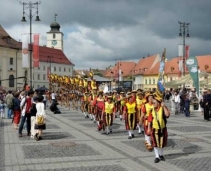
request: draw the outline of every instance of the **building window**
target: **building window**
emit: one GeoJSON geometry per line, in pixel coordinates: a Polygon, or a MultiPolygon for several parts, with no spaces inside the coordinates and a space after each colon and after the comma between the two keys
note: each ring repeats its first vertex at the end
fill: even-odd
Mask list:
{"type": "Polygon", "coordinates": [[[66,72],[66,68],[64,68],[64,72],[66,72]]]}
{"type": "Polygon", "coordinates": [[[45,68],[47,67],[43,66],[43,70],[47,69],[45,68]]]}
{"type": "Polygon", "coordinates": [[[149,79],[149,84],[151,84],[151,79],[149,79]]]}
{"type": "Polygon", "coordinates": [[[11,75],[9,77],[9,87],[14,87],[14,77],[15,76],[11,75]]]}
{"type": "Polygon", "coordinates": [[[10,58],[10,65],[13,65],[13,58],[10,58]]]}
{"type": "Polygon", "coordinates": [[[155,79],[153,77],[153,84],[155,84],[155,79]]]}
{"type": "Polygon", "coordinates": [[[54,67],[54,71],[56,71],[56,67],[54,67]]]}
{"type": "Polygon", "coordinates": [[[40,74],[38,74],[37,77],[38,80],[40,80],[40,74]]]}
{"type": "Polygon", "coordinates": [[[147,79],[145,79],[145,84],[148,84],[147,79]]]}
{"type": "Polygon", "coordinates": [[[69,68],[69,72],[71,72],[71,68],[69,68]]]}
{"type": "Polygon", "coordinates": [[[43,78],[44,81],[46,79],[46,75],[44,73],[43,78]]]}
{"type": "Polygon", "coordinates": [[[170,77],[170,81],[174,80],[172,79],[174,78],[170,77]]]}
{"type": "Polygon", "coordinates": [[[59,71],[61,71],[61,67],[59,67],[59,71]]]}
{"type": "Polygon", "coordinates": [[[56,34],[54,32],[53,36],[54,40],[56,38],[56,34]]]}

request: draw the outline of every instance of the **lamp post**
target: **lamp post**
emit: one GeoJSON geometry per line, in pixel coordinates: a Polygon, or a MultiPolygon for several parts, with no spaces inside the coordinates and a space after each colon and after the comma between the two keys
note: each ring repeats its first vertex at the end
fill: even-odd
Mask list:
{"type": "Polygon", "coordinates": [[[35,14],[36,14],[36,18],[35,21],[42,21],[39,19],[38,12],[38,5],[42,4],[41,3],[41,1],[37,2],[34,3],[34,2],[29,1],[28,3],[22,2],[19,3],[23,5],[23,16],[21,21],[24,22],[26,22],[25,15],[29,17],[30,23],[30,50],[29,48],[30,54],[30,85],[31,89],[33,87],[32,82],[33,77],[32,76],[32,19],[35,14]],[[36,11],[33,15],[32,13],[32,9],[35,8],[36,8],[36,11]],[[28,14],[24,11],[27,9],[29,9],[29,14],[28,14]]]}
{"type": "Polygon", "coordinates": [[[185,76],[185,72],[186,66],[185,68],[186,61],[186,57],[185,53],[186,55],[185,44],[185,39],[186,37],[190,37],[189,32],[189,27],[190,23],[182,22],[178,21],[179,25],[180,23],[180,28],[179,37],[183,37],[183,76],[185,76]]]}
{"type": "MultiPolygon", "coordinates": [[[[49,68],[50,73],[48,74],[51,74],[51,64],[53,62],[52,58],[54,57],[52,56],[47,56],[47,62],[49,62],[50,64],[50,70],[49,68]]],[[[54,90],[54,85],[50,85],[53,86],[53,92],[54,90]]],[[[51,84],[51,82],[48,83],[51,84]]],[[[50,89],[50,86],[49,87],[50,89]]]]}
{"type": "Polygon", "coordinates": [[[117,71],[117,77],[118,75],[117,84],[117,90],[119,94],[119,88],[120,80],[119,79],[120,75],[119,71],[121,64],[121,59],[116,59],[117,71]]]}

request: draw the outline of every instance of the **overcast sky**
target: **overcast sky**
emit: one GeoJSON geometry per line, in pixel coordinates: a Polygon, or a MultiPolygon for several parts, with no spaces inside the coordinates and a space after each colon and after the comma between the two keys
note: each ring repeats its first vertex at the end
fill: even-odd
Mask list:
{"type": "MultiPolygon", "coordinates": [[[[50,25],[54,20],[54,14],[58,13],[57,22],[61,25],[61,30],[64,34],[64,52],[69,59],[75,64],[75,69],[102,68],[115,64],[115,59],[127,60],[132,61],[136,61],[145,56],[157,54],[162,54],[163,49],[166,48],[167,58],[178,57],[178,44],[183,44],[182,37],[178,37],[179,33],[179,26],[178,21],[186,22],[190,22],[189,32],[191,38],[186,38],[186,42],[190,47],[190,56],[211,54],[211,0],[120,0],[42,0],[39,6],[39,15],[42,22],[34,22],[35,17],[34,15],[32,29],[34,33],[41,33],[41,41],[40,45],[46,45],[46,32],[50,31],[50,25]]],[[[17,40],[21,39],[21,33],[29,33],[29,22],[25,23],[21,23],[22,13],[22,6],[19,0],[0,0],[0,23],[11,36],[17,40]]],[[[25,3],[30,1],[21,1],[25,3]]],[[[33,13],[36,11],[33,8],[33,13]]],[[[26,17],[28,21],[30,20],[26,17]]]]}

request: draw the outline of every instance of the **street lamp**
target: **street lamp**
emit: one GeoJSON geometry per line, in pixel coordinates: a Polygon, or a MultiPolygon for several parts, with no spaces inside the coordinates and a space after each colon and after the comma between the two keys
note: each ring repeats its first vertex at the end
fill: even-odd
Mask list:
{"type": "Polygon", "coordinates": [[[36,18],[35,21],[42,21],[39,19],[38,12],[38,5],[42,4],[41,3],[41,1],[37,2],[34,3],[34,2],[29,1],[28,3],[22,2],[19,3],[23,5],[23,16],[21,22],[27,22],[25,18],[25,15],[29,17],[30,23],[30,51],[29,49],[30,53],[30,84],[31,88],[33,87],[32,84],[32,78],[33,80],[32,73],[32,44],[31,46],[32,42],[32,19],[35,14],[36,14],[36,18]],[[32,13],[32,9],[35,8],[36,8],[36,11],[33,15],[32,13]],[[29,9],[29,15],[24,11],[27,9],[29,9]]]}
{"type": "Polygon", "coordinates": [[[121,59],[116,59],[116,64],[114,65],[117,65],[117,74],[118,78],[117,83],[117,90],[119,94],[119,88],[120,80],[119,79],[120,75],[119,71],[121,64],[121,59]]]}
{"type": "Polygon", "coordinates": [[[186,57],[185,53],[186,55],[185,49],[186,51],[185,46],[185,39],[186,37],[190,37],[189,32],[189,27],[190,23],[182,22],[178,21],[179,25],[180,23],[180,28],[179,37],[183,37],[183,76],[185,76],[185,71],[186,67],[185,66],[186,62],[186,58],[185,55],[186,57]],[[183,32],[182,30],[183,27],[183,32]]]}
{"type": "MultiPolygon", "coordinates": [[[[49,62],[50,64],[50,70],[49,68],[50,73],[48,74],[51,74],[51,64],[53,62],[52,58],[54,57],[52,56],[47,56],[47,62],[49,62]]],[[[54,90],[54,85],[51,85],[52,84],[50,80],[49,84],[49,88],[50,90],[50,85],[53,87],[53,92],[54,90]]]]}

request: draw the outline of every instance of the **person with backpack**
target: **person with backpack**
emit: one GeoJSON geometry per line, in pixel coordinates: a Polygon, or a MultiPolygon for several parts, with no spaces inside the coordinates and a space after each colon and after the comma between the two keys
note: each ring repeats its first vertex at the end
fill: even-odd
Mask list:
{"type": "Polygon", "coordinates": [[[35,91],[29,90],[27,94],[27,96],[22,98],[20,106],[21,110],[21,123],[19,127],[19,137],[22,137],[22,132],[25,121],[27,120],[27,136],[30,136],[31,126],[31,113],[30,113],[32,105],[32,99],[34,92],[35,91]]]}
{"type": "Polygon", "coordinates": [[[13,98],[14,98],[11,90],[9,91],[8,92],[8,93],[5,98],[5,101],[8,109],[7,116],[8,119],[12,119],[13,107],[13,98]]]}

